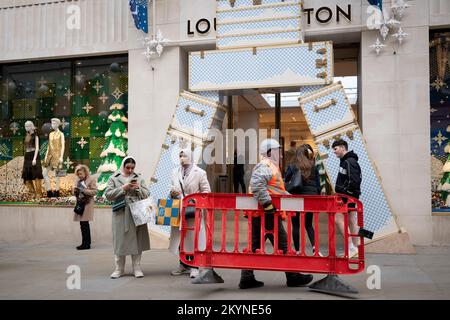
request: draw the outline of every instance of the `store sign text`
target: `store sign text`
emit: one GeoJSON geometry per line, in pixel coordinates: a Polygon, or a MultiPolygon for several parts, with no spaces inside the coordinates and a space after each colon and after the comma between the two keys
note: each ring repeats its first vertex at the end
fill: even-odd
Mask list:
{"type": "MultiPolygon", "coordinates": [[[[325,6],[321,7],[317,9],[313,8],[307,8],[303,10],[306,17],[306,22],[308,26],[312,23],[313,17],[319,25],[323,25],[329,23],[334,19],[338,24],[344,19],[352,23],[352,5],[348,4],[346,9],[336,4],[335,10],[329,7],[325,6]]],[[[187,23],[187,32],[188,36],[193,36],[196,34],[204,35],[209,33],[212,29],[217,31],[217,19],[215,18],[211,20],[203,18],[196,21],[188,20],[187,23]]]]}

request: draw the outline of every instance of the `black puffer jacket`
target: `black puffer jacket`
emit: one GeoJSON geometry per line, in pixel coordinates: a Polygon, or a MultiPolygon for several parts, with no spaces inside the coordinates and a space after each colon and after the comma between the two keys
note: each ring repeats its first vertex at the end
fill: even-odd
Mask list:
{"type": "Polygon", "coordinates": [[[358,163],[358,157],[353,151],[349,151],[344,157],[340,159],[340,167],[336,182],[335,190],[337,194],[338,193],[345,194],[355,198],[359,198],[361,191],[360,187],[362,179],[361,169],[358,163]]]}

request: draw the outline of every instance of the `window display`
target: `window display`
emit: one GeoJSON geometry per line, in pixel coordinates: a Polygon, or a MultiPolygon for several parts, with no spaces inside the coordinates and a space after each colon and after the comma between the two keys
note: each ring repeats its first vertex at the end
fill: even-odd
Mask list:
{"type": "Polygon", "coordinates": [[[449,87],[450,83],[450,69],[449,65],[450,57],[450,32],[441,32],[433,32],[430,37],[430,94],[431,140],[430,138],[431,148],[432,182],[432,208],[433,212],[450,212],[450,101],[449,97],[450,93],[449,87]]]}
{"type": "MultiPolygon", "coordinates": [[[[65,204],[70,202],[71,188],[76,178],[73,171],[76,166],[81,164],[85,165],[103,181],[117,169],[111,162],[120,163],[127,151],[128,77],[128,56],[120,56],[87,58],[59,61],[45,61],[0,65],[0,203],[24,203],[49,202],[57,204],[65,204]]],[[[102,203],[102,198],[97,198],[102,203]]]]}

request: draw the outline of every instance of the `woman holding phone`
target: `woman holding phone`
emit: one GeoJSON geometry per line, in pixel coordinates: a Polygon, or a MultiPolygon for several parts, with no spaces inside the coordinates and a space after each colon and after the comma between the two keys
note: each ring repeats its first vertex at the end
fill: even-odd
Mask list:
{"type": "Polygon", "coordinates": [[[76,213],[74,215],[74,221],[80,222],[80,226],[82,237],[82,244],[75,249],[80,250],[86,250],[90,249],[91,243],[91,237],[89,221],[93,221],[94,211],[94,199],[97,192],[96,179],[97,178],[91,177],[89,169],[86,165],[78,165],[75,170],[78,180],[73,188],[73,193],[78,199],[82,199],[84,205],[84,209],[81,215],[76,213]]]}
{"type": "Polygon", "coordinates": [[[135,226],[129,206],[130,203],[145,199],[149,196],[149,191],[144,180],[140,174],[135,173],[136,160],[131,157],[126,157],[122,163],[120,171],[112,175],[108,181],[108,185],[105,191],[105,195],[108,200],[113,202],[112,206],[113,212],[112,224],[113,242],[115,258],[115,271],[111,274],[111,278],[116,279],[124,275],[126,256],[131,254],[133,271],[135,277],[140,278],[144,276],[140,266],[141,256],[142,252],[150,249],[150,243],[147,225],[135,226]]]}

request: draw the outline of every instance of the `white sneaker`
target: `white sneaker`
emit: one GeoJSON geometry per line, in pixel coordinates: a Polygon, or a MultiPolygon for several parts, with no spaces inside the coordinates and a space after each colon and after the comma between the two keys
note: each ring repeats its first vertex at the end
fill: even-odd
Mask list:
{"type": "Polygon", "coordinates": [[[195,268],[192,268],[190,274],[190,278],[192,278],[192,279],[197,277],[199,274],[199,270],[195,268]]]}
{"type": "Polygon", "coordinates": [[[358,254],[358,248],[354,246],[352,246],[349,250],[349,258],[352,258],[357,256],[358,254]]]}
{"type": "MultiPolygon", "coordinates": [[[[320,257],[324,257],[322,253],[321,255],[320,249],[318,254],[320,257]]],[[[313,254],[315,257],[315,247],[313,247],[313,254]]]]}

